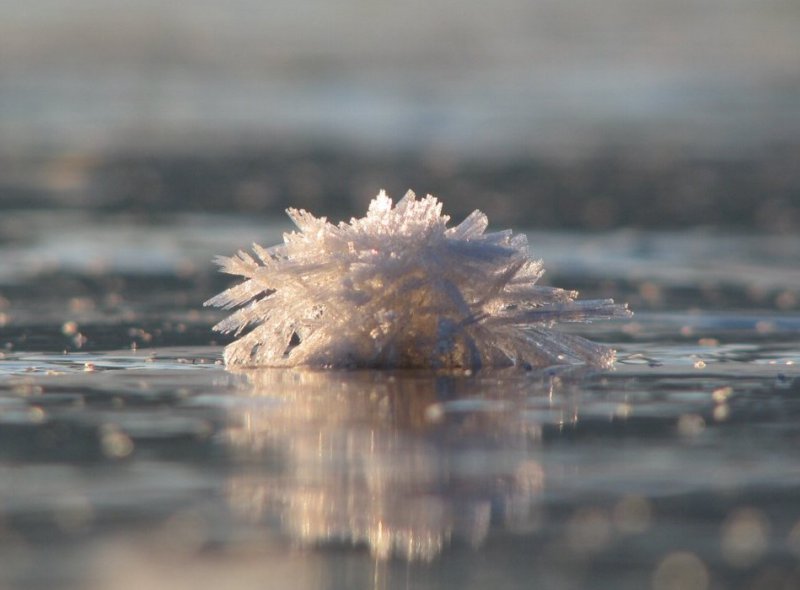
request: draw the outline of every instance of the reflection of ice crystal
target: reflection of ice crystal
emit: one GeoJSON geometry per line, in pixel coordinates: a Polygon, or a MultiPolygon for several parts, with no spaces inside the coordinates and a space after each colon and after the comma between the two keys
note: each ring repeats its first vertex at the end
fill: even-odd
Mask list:
{"type": "Polygon", "coordinates": [[[241,371],[243,389],[230,411],[230,426],[223,437],[243,465],[265,465],[264,457],[279,457],[277,472],[234,472],[227,485],[227,498],[234,513],[254,525],[280,523],[280,532],[300,546],[364,546],[378,559],[433,560],[451,544],[480,546],[495,529],[515,532],[534,531],[540,524],[540,499],[546,481],[543,467],[530,455],[531,438],[520,419],[518,400],[544,393],[530,377],[507,381],[495,400],[481,394],[498,376],[461,378],[437,372],[352,372],[270,369],[248,369],[241,371]],[[442,407],[441,399],[462,399],[469,404],[454,411],[442,407]]]}
{"type": "Polygon", "coordinates": [[[217,331],[239,335],[249,326],[254,328],[225,349],[225,362],[232,365],[278,366],[285,365],[408,367],[467,367],[519,365],[541,366],[580,362],[608,368],[614,361],[614,351],[579,337],[551,330],[557,322],[576,322],[627,316],[627,308],[608,299],[576,301],[577,292],[534,285],[543,272],[541,261],[530,259],[526,237],[508,231],[485,233],[489,220],[477,210],[456,227],[447,228],[449,217],[441,214],[441,205],[432,195],[418,201],[411,191],[395,205],[382,191],[371,203],[366,217],[335,225],[299,209],[287,211],[300,231],[284,235],[284,243],[267,249],[253,245],[256,258],[243,251],[218,259],[224,272],[244,276],[246,280],[206,302],[227,309],[244,306],[214,327],[217,331]]]}

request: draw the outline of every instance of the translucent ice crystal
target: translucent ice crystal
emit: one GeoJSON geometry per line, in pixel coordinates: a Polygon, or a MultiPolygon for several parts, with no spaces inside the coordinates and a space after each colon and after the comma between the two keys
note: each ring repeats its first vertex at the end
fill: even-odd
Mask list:
{"type": "Polygon", "coordinates": [[[247,366],[416,367],[546,366],[576,362],[606,368],[614,363],[615,351],[580,337],[552,329],[557,322],[579,322],[629,316],[628,306],[615,304],[611,299],[577,301],[577,292],[535,285],[543,273],[542,262],[530,258],[526,236],[506,231],[487,233],[488,217],[476,210],[459,225],[449,228],[440,201],[429,195],[419,201],[410,190],[395,206],[383,190],[371,203],[365,217],[334,225],[303,210],[289,209],[287,213],[300,231],[284,234],[284,243],[268,248],[253,244],[254,256],[244,251],[217,260],[223,272],[243,276],[245,280],[207,301],[206,305],[240,309],[213,327],[217,331],[242,336],[225,348],[224,358],[227,365],[247,366]]]}

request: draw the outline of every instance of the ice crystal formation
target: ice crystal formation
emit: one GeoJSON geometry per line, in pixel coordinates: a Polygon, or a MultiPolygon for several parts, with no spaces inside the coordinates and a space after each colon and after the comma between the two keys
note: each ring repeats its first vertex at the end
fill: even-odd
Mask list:
{"type": "Polygon", "coordinates": [[[224,349],[225,364],[239,366],[417,367],[472,368],[516,365],[532,367],[577,363],[609,368],[614,362],[615,351],[581,337],[553,330],[557,322],[582,322],[628,316],[627,307],[608,300],[576,300],[578,292],[536,285],[543,272],[542,261],[530,258],[526,236],[506,231],[487,233],[488,217],[476,210],[457,226],[448,228],[449,216],[443,215],[441,202],[429,195],[419,201],[411,190],[395,206],[383,190],[370,204],[365,217],[334,225],[303,210],[289,209],[287,213],[299,230],[284,235],[283,243],[269,248],[253,245],[254,256],[245,251],[217,259],[222,271],[246,279],[207,301],[208,305],[237,310],[213,328],[240,337],[224,349]]]}

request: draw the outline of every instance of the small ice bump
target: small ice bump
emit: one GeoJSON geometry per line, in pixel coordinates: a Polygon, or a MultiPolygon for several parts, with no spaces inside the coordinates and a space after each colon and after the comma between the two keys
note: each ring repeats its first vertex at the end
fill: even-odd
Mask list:
{"type": "Polygon", "coordinates": [[[569,363],[582,363],[604,368],[614,365],[614,351],[574,335],[552,329],[558,323],[629,317],[628,307],[609,300],[578,301],[576,292],[534,285],[543,272],[541,261],[529,256],[527,239],[508,230],[486,234],[488,219],[477,210],[459,225],[448,229],[449,216],[443,215],[441,202],[429,195],[419,201],[411,190],[396,206],[383,190],[370,205],[366,216],[334,225],[303,210],[288,210],[299,231],[284,234],[284,243],[267,249],[254,245],[257,259],[240,250],[231,257],[217,257],[223,272],[244,277],[244,281],[210,299],[206,304],[237,311],[214,327],[217,331],[242,336],[226,347],[224,356],[227,366],[285,366],[417,368],[474,368],[516,365],[527,368],[569,363]]]}

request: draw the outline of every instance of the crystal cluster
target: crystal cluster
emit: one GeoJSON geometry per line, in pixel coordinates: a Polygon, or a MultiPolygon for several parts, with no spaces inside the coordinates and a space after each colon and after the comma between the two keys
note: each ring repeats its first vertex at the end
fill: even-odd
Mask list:
{"type": "Polygon", "coordinates": [[[530,258],[526,236],[506,231],[486,233],[488,219],[476,210],[457,226],[448,228],[449,217],[441,214],[442,204],[430,195],[418,200],[410,190],[395,206],[383,190],[371,203],[365,217],[334,225],[303,210],[287,210],[299,230],[284,235],[284,243],[268,248],[253,244],[253,256],[245,251],[217,259],[223,272],[244,277],[244,281],[210,299],[205,305],[239,309],[214,327],[219,332],[235,334],[239,338],[225,348],[225,364],[240,366],[285,366],[421,368],[477,368],[515,365],[533,367],[578,363],[607,368],[614,363],[615,351],[574,335],[552,329],[559,322],[579,322],[629,316],[628,308],[609,299],[578,301],[576,292],[535,284],[544,272],[541,261],[530,258]]]}

